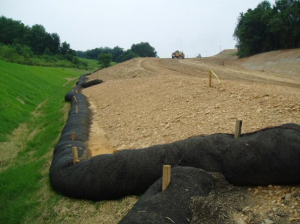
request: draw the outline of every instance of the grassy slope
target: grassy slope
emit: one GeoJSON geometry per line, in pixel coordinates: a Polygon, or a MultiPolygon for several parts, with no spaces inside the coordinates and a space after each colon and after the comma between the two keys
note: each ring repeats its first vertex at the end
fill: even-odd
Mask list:
{"type": "Polygon", "coordinates": [[[4,162],[0,157],[0,223],[35,223],[39,224],[70,223],[118,223],[123,216],[129,211],[137,200],[137,197],[128,197],[121,200],[93,202],[89,201],[69,199],[52,190],[49,180],[49,169],[51,164],[53,148],[57,142],[67,117],[69,106],[64,100],[65,93],[70,90],[80,74],[93,71],[97,61],[93,60],[94,65],[89,66],[89,71],[79,71],[75,69],[51,68],[19,65],[0,61],[0,76],[3,80],[0,84],[0,92],[1,96],[0,105],[1,136],[0,149],[18,152],[16,157],[12,156],[4,162]],[[18,147],[19,143],[13,144],[15,148],[7,149],[6,144],[12,139],[8,134],[21,123],[27,123],[28,129],[21,134],[26,137],[35,134],[24,142],[24,137],[20,138],[22,147],[18,147]],[[66,77],[75,79],[66,85],[66,77]],[[3,142],[4,138],[8,142],[3,142]]]}
{"type": "Polygon", "coordinates": [[[99,69],[100,67],[99,62],[98,60],[90,59],[83,58],[79,58],[80,61],[86,62],[90,65],[88,65],[88,70],[90,70],[94,71],[99,69]]]}
{"type": "MultiPolygon", "coordinates": [[[[92,59],[80,58],[81,61],[86,62],[90,65],[88,65],[88,69],[89,71],[93,71],[97,70],[102,67],[102,64],[99,64],[99,61],[97,60],[92,59]]],[[[118,64],[115,62],[111,62],[110,65],[111,66],[116,65],[114,64],[118,64]]]]}
{"type": "Polygon", "coordinates": [[[38,130],[37,134],[31,140],[26,143],[25,149],[19,152],[16,158],[11,159],[0,164],[2,171],[0,174],[0,223],[22,223],[28,214],[35,214],[35,210],[39,206],[42,195],[38,194],[42,184],[41,180],[47,178],[48,174],[43,172],[45,164],[50,162],[49,158],[65,121],[64,116],[63,108],[65,104],[64,99],[65,94],[75,82],[75,80],[64,86],[63,85],[67,82],[66,77],[73,78],[80,76],[80,71],[75,72],[72,70],[60,68],[52,68],[28,66],[21,65],[0,61],[0,93],[1,97],[0,104],[0,143],[10,138],[6,137],[21,123],[28,122],[30,131],[38,130]],[[38,110],[39,116],[34,116],[30,113],[42,102],[44,102],[38,110]]]}
{"type": "Polygon", "coordinates": [[[43,67],[27,66],[0,61],[0,75],[1,79],[0,86],[0,94],[1,98],[0,103],[0,118],[1,122],[0,131],[0,142],[5,140],[8,133],[10,133],[14,129],[22,122],[27,122],[31,115],[30,113],[43,101],[50,95],[57,92],[63,91],[62,85],[67,81],[64,77],[70,77],[79,76],[79,73],[75,74],[67,69],[59,68],[47,68],[43,67]]]}

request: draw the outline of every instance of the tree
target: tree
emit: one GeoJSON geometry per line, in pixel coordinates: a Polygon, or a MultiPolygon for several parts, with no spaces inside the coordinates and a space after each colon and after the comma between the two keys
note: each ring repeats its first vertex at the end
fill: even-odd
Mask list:
{"type": "Polygon", "coordinates": [[[19,21],[15,21],[11,19],[9,19],[3,16],[1,16],[0,19],[0,43],[7,44],[5,45],[20,44],[24,44],[25,40],[24,39],[26,36],[28,32],[29,28],[24,26],[24,24],[19,21]]]}
{"type": "Polygon", "coordinates": [[[66,43],[68,42],[63,42],[60,47],[60,53],[63,55],[65,55],[69,53],[70,49],[70,44],[66,43]]]}
{"type": "MultiPolygon", "coordinates": [[[[0,43],[7,45],[15,45],[19,44],[24,46],[25,45],[31,48],[31,49],[35,55],[43,55],[47,47],[50,51],[52,55],[59,54],[61,45],[60,42],[60,38],[58,34],[54,33],[51,34],[46,32],[45,28],[41,25],[34,25],[31,27],[26,26],[19,21],[17,21],[1,16],[0,19],[0,43]]],[[[69,53],[74,55],[74,53],[70,46],[67,46],[67,51],[65,54],[69,53]]],[[[64,44],[68,45],[67,43],[64,44]]]]}
{"type": "Polygon", "coordinates": [[[139,56],[130,50],[128,50],[124,52],[120,57],[119,61],[122,62],[135,58],[139,57],[139,56]]]}
{"type": "Polygon", "coordinates": [[[52,55],[51,52],[48,47],[47,47],[44,52],[44,55],[51,56],[52,55]]]}
{"type": "Polygon", "coordinates": [[[113,59],[111,59],[115,62],[120,62],[120,57],[124,52],[123,48],[121,48],[118,46],[117,46],[113,48],[113,59]]]}
{"type": "Polygon", "coordinates": [[[300,47],[300,0],[277,0],[272,8],[270,3],[265,0],[258,5],[254,10],[250,9],[245,13],[241,13],[238,19],[237,27],[235,28],[234,35],[237,41],[238,55],[240,57],[244,57],[268,51],[279,49],[293,48],[300,47]]]}
{"type": "Polygon", "coordinates": [[[131,47],[131,51],[137,55],[141,57],[157,57],[157,53],[153,47],[147,42],[142,42],[138,44],[133,44],[131,47]]]}
{"type": "Polygon", "coordinates": [[[270,22],[270,29],[273,34],[278,38],[276,39],[278,48],[293,48],[300,47],[300,0],[280,0],[275,2],[276,4],[273,10],[274,11],[274,15],[270,22]]]}
{"type": "MultiPolygon", "coordinates": [[[[70,48],[70,44],[66,42],[60,44],[60,38],[58,34],[54,33],[51,34],[46,32],[45,28],[41,25],[33,25],[32,27],[26,26],[19,21],[12,20],[7,18],[3,16],[0,16],[0,59],[6,61],[32,65],[34,60],[30,60],[39,54],[39,58],[43,60],[43,62],[39,64],[45,65],[44,62],[57,62],[58,59],[63,60],[67,60],[72,63],[67,63],[67,66],[73,66],[82,67],[86,68],[86,64],[81,63],[78,58],[73,56],[76,56],[76,52],[70,48]]],[[[62,64],[57,63],[58,66],[62,64]]]]}
{"type": "Polygon", "coordinates": [[[77,56],[82,58],[86,58],[86,52],[84,51],[76,51],[77,56]]]}
{"type": "Polygon", "coordinates": [[[106,54],[108,53],[112,55],[112,60],[115,62],[121,62],[132,59],[132,58],[141,57],[157,57],[157,54],[154,48],[148,43],[143,43],[143,42],[139,44],[133,44],[130,50],[124,51],[122,47],[117,46],[113,48],[106,47],[102,47],[89,50],[85,51],[77,51],[77,56],[90,59],[98,59],[99,54],[106,54]]]}
{"type": "Polygon", "coordinates": [[[51,37],[50,42],[48,48],[50,49],[51,53],[55,55],[55,54],[59,54],[60,48],[60,38],[58,34],[57,33],[53,33],[49,36],[51,37]]]}
{"type": "Polygon", "coordinates": [[[46,46],[46,42],[47,34],[44,27],[41,25],[33,25],[31,29],[30,36],[29,34],[30,45],[32,49],[35,54],[41,55],[44,53],[46,46]]]}
{"type": "Polygon", "coordinates": [[[235,30],[234,35],[238,42],[237,46],[239,50],[239,56],[243,57],[263,52],[264,51],[272,50],[273,48],[272,43],[270,46],[269,44],[272,38],[272,37],[268,31],[268,25],[272,11],[270,3],[268,1],[264,1],[258,5],[254,10],[249,9],[245,14],[241,13],[239,18],[237,27],[235,30]]]}
{"type": "Polygon", "coordinates": [[[112,59],[113,55],[109,53],[105,53],[103,54],[99,54],[98,59],[100,64],[101,63],[106,69],[106,67],[110,67],[109,66],[112,61],[112,59]]]}

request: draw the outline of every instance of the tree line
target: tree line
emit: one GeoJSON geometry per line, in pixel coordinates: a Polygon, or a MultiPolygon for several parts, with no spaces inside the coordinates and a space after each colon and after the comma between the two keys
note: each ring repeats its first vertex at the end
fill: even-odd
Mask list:
{"type": "Polygon", "coordinates": [[[250,9],[245,13],[240,13],[236,27],[234,32],[234,36],[237,41],[238,55],[240,57],[245,57],[264,52],[282,49],[300,48],[300,0],[276,0],[275,4],[271,6],[270,2],[265,0],[260,3],[255,9],[250,9]]]}
{"type": "Polygon", "coordinates": [[[99,60],[104,58],[105,57],[100,55],[106,55],[106,58],[111,57],[111,60],[115,62],[124,62],[124,61],[139,57],[157,57],[157,52],[156,52],[154,47],[153,47],[147,42],[142,42],[138,44],[133,44],[130,49],[126,50],[118,46],[114,47],[115,48],[103,47],[97,48],[85,51],[77,51],[77,56],[84,58],[99,60]]]}
{"type": "Polygon", "coordinates": [[[15,20],[1,16],[0,19],[0,55],[1,59],[12,62],[27,64],[56,65],[54,64],[65,65],[68,67],[86,67],[87,63],[80,62],[76,55],[76,50],[71,49],[70,45],[66,42],[61,43],[59,35],[56,33],[48,33],[42,25],[33,25],[32,27],[26,26],[20,21],[15,20]],[[66,62],[61,62],[63,60],[66,62]]]}

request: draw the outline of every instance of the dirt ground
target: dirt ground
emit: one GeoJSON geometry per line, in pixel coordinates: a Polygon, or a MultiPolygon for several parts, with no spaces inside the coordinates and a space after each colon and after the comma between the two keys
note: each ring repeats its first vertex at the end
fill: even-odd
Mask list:
{"type": "Polygon", "coordinates": [[[257,224],[265,224],[280,223],[284,224],[291,223],[300,223],[299,215],[300,191],[299,186],[273,186],[271,185],[263,187],[260,186],[255,188],[239,187],[230,185],[223,176],[217,173],[212,173],[216,180],[216,186],[210,193],[208,197],[194,197],[192,198],[190,207],[193,215],[192,224],[197,224],[201,223],[210,224],[231,224],[235,223],[242,224],[252,223],[257,224]]]}
{"type": "MultiPolygon", "coordinates": [[[[240,60],[234,56],[235,50],[227,50],[214,57],[198,59],[186,59],[182,60],[174,59],[139,58],[131,60],[97,72],[91,75],[89,79],[97,78],[104,80],[103,84],[85,89],[83,93],[88,97],[93,113],[91,132],[88,144],[93,155],[111,153],[116,150],[141,148],[157,144],[167,143],[198,135],[206,135],[214,133],[233,133],[236,119],[243,120],[242,133],[251,132],[260,129],[285,123],[299,123],[300,119],[300,49],[272,52],[240,60]],[[210,68],[219,76],[220,83],[213,76],[213,87],[207,87],[210,68]]],[[[300,223],[297,219],[300,215],[300,203],[299,198],[289,197],[292,206],[284,213],[292,223],[300,223]]],[[[262,219],[261,224],[267,219],[277,224],[275,217],[262,219]]],[[[284,193],[293,191],[288,187],[280,187],[284,193]]],[[[271,192],[274,196],[278,188],[276,186],[269,189],[275,189],[271,192]]],[[[259,188],[254,188],[253,191],[264,192],[259,188]]],[[[299,192],[299,187],[295,186],[294,192],[299,192]]],[[[254,216],[256,210],[251,208],[254,216]]],[[[270,205],[267,201],[265,205],[270,205]]],[[[245,223],[250,223],[246,219],[245,223]]]]}

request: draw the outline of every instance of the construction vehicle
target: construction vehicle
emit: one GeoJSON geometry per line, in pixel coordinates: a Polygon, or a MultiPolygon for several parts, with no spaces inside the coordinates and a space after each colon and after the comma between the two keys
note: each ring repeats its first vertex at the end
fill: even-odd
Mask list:
{"type": "Polygon", "coordinates": [[[176,51],[173,53],[172,54],[172,58],[174,59],[175,58],[180,59],[184,59],[185,57],[184,53],[180,51],[176,50],[178,51],[176,51]]]}

